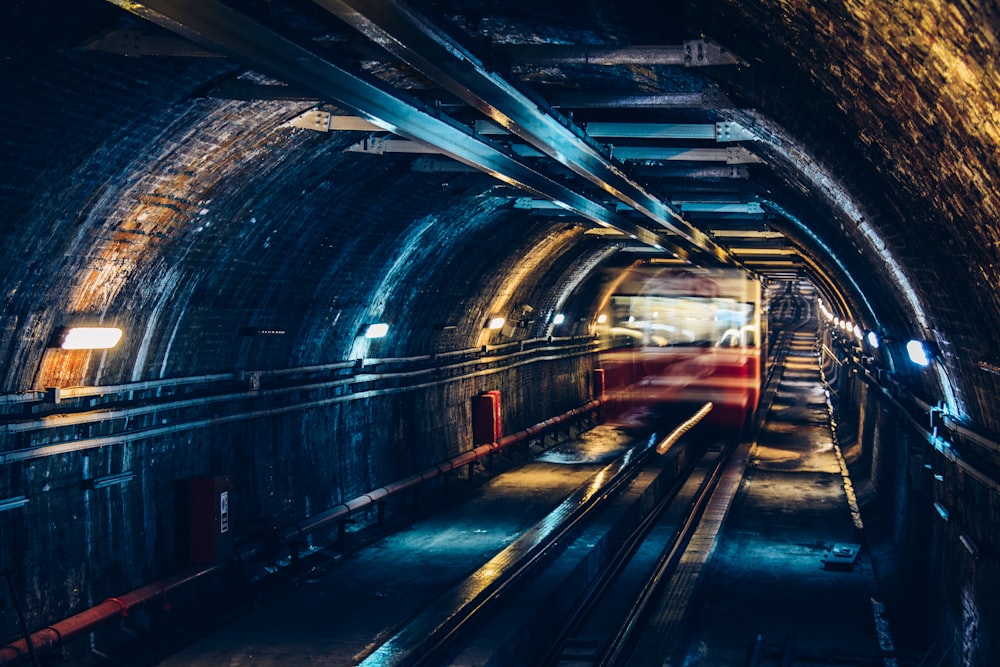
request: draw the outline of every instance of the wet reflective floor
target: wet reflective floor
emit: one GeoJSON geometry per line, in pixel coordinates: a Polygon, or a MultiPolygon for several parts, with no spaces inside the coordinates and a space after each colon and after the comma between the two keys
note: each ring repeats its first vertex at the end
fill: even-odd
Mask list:
{"type": "MultiPolygon", "coordinates": [[[[554,446],[533,462],[479,483],[473,490],[463,493],[467,501],[430,516],[339,560],[321,576],[303,578],[294,588],[264,601],[201,640],[158,663],[165,666],[206,667],[227,666],[284,667],[356,665],[392,635],[394,631],[513,542],[521,534],[555,509],[563,500],[628,447],[634,434],[620,425],[603,425],[583,435],[578,443],[554,446]]],[[[452,488],[469,481],[457,479],[451,481],[452,488]]]]}
{"type": "MultiPolygon", "coordinates": [[[[689,641],[656,665],[729,667],[748,664],[757,643],[759,665],[811,666],[886,664],[876,659],[881,647],[871,600],[878,595],[866,553],[848,567],[827,568],[823,560],[834,546],[861,542],[851,516],[841,470],[828,425],[826,396],[822,387],[812,337],[806,335],[794,345],[767,423],[750,453],[750,462],[700,585],[687,610],[689,641]]],[[[552,447],[524,466],[472,484],[455,478],[451,485],[465,484],[462,503],[426,517],[341,558],[321,572],[300,578],[294,586],[257,604],[197,642],[158,663],[170,667],[356,665],[369,656],[399,628],[497,555],[627,448],[641,430],[637,423],[620,422],[596,428],[573,442],[552,447]]]]}
{"type": "Polygon", "coordinates": [[[841,470],[828,423],[828,410],[812,338],[804,335],[794,342],[771,412],[751,454],[752,458],[691,613],[690,639],[685,649],[670,664],[692,667],[728,667],[750,663],[757,643],[758,665],[884,665],[872,602],[878,593],[865,551],[854,565],[830,568],[823,561],[835,545],[856,545],[862,540],[853,522],[841,470]]]}

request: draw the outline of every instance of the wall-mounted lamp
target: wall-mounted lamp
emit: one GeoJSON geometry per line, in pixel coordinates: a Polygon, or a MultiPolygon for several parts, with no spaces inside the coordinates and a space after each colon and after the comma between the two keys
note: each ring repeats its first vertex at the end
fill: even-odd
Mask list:
{"type": "Polygon", "coordinates": [[[880,345],[880,339],[878,335],[875,331],[869,331],[866,336],[867,341],[869,346],[873,349],[878,349],[880,345]]]}
{"type": "Polygon", "coordinates": [[[114,327],[73,327],[60,329],[57,333],[55,339],[55,345],[63,349],[73,350],[92,349],[107,349],[112,348],[121,340],[123,333],[121,329],[114,327]]]}
{"type": "Polygon", "coordinates": [[[565,320],[565,316],[564,315],[560,313],[561,314],[556,314],[553,319],[553,325],[558,325],[562,324],[565,320]]]}
{"type": "Polygon", "coordinates": [[[597,323],[599,324],[603,324],[607,322],[607,315],[603,314],[600,314],[597,319],[597,323]]]}
{"type": "Polygon", "coordinates": [[[915,364],[921,366],[929,366],[934,355],[929,345],[925,341],[915,340],[906,342],[906,350],[910,360],[915,364]]]}
{"type": "Polygon", "coordinates": [[[492,317],[489,321],[487,327],[491,330],[499,330],[504,326],[505,322],[505,318],[497,316],[499,317],[492,317]]]}
{"type": "Polygon", "coordinates": [[[376,323],[368,326],[365,331],[364,336],[367,339],[376,339],[386,337],[390,326],[386,323],[376,323]]]}

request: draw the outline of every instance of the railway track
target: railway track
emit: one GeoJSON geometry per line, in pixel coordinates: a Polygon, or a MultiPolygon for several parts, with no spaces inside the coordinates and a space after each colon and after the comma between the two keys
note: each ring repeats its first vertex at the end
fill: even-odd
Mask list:
{"type": "MultiPolygon", "coordinates": [[[[540,522],[453,589],[433,603],[362,660],[360,665],[386,667],[391,665],[530,664],[571,667],[661,663],[681,634],[683,611],[696,588],[749,458],[751,442],[707,443],[673,434],[657,442],[639,443],[601,471],[540,522]],[[665,454],[657,455],[658,444],[673,443],[665,454]]],[[[774,346],[769,382],[776,383],[796,327],[786,327],[774,346]]],[[[783,319],[804,318],[800,303],[782,306],[783,319]]]]}

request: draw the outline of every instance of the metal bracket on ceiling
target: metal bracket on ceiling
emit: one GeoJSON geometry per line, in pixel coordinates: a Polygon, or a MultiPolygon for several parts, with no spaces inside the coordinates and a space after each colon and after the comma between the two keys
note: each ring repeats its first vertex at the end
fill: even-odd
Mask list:
{"type": "Polygon", "coordinates": [[[390,153],[413,154],[441,154],[442,150],[434,146],[419,141],[371,135],[345,149],[345,152],[350,152],[380,155],[390,153]]]}
{"type": "Polygon", "coordinates": [[[288,122],[288,126],[323,132],[338,131],[379,131],[381,128],[357,116],[339,115],[317,109],[311,109],[297,116],[288,122]]]}
{"type": "Polygon", "coordinates": [[[752,132],[738,123],[730,121],[716,122],[716,142],[723,142],[750,141],[759,141],[758,137],[752,132]]]}
{"type": "Polygon", "coordinates": [[[763,163],[762,159],[742,146],[726,147],[726,164],[740,164],[763,163]]]}
{"type": "Polygon", "coordinates": [[[736,55],[716,43],[703,39],[696,40],[687,40],[683,42],[685,66],[705,66],[728,65],[734,64],[739,65],[748,64],[736,55]]]}

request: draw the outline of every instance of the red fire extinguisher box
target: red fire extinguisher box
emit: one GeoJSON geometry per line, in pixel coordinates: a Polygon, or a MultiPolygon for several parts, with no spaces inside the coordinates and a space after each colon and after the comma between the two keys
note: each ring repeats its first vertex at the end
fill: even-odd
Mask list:
{"type": "Polygon", "coordinates": [[[176,551],[180,565],[212,563],[227,559],[231,556],[233,540],[230,524],[231,479],[227,476],[212,477],[197,477],[178,480],[175,485],[175,529],[176,551]]]}

